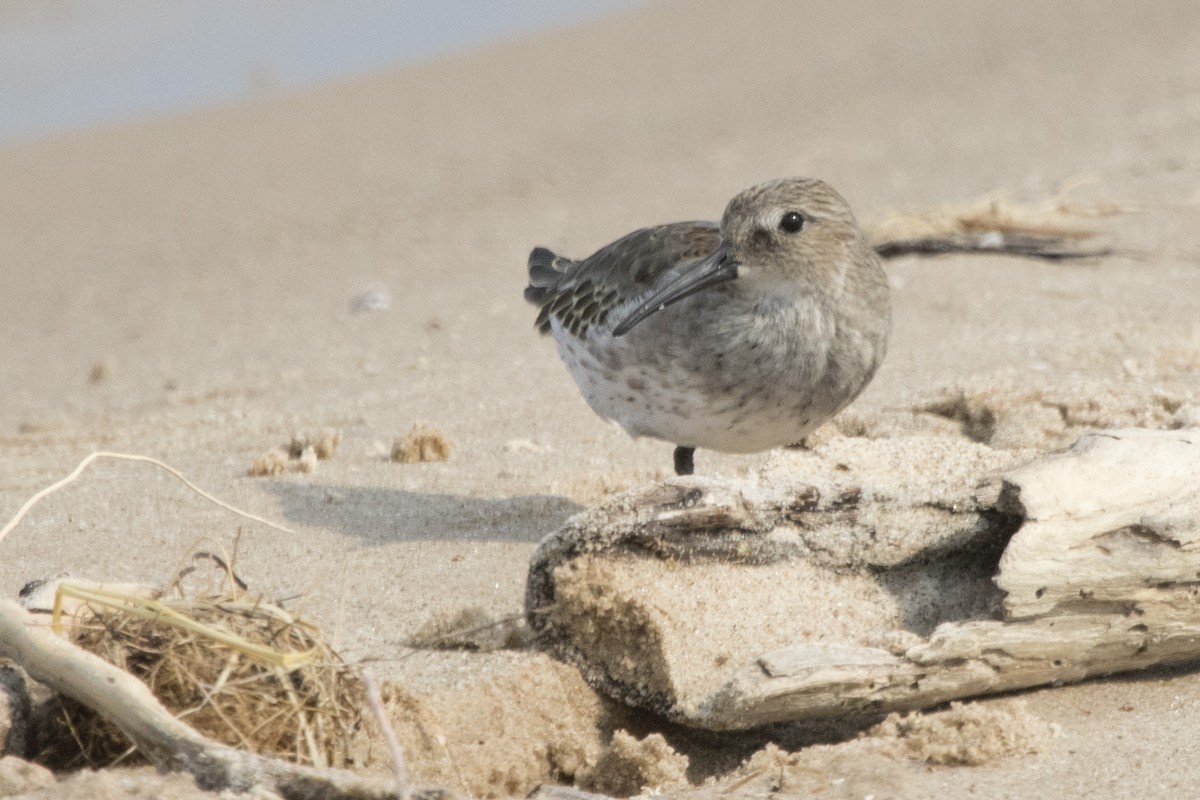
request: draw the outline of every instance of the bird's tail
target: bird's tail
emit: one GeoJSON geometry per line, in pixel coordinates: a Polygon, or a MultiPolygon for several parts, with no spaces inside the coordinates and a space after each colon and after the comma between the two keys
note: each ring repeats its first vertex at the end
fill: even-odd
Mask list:
{"type": "Polygon", "coordinates": [[[536,322],[537,328],[543,333],[548,333],[550,329],[549,318],[549,306],[558,295],[563,279],[578,262],[562,257],[543,247],[537,247],[531,251],[528,262],[529,285],[524,289],[524,296],[527,301],[539,307],[541,311],[536,322]]]}

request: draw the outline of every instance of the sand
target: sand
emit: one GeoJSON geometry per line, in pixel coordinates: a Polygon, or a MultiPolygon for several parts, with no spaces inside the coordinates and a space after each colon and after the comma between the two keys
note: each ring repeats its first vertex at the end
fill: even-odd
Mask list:
{"type": "MultiPolygon", "coordinates": [[[[409,652],[403,643],[431,619],[480,606],[500,615],[520,612],[528,558],[538,540],[608,494],[669,474],[670,446],[630,439],[591,414],[521,297],[526,253],[536,244],[579,257],[641,224],[717,216],[733,193],[766,178],[799,173],[824,177],[846,196],[864,223],[998,193],[1023,203],[1062,197],[1084,216],[1125,252],[1096,263],[1047,264],[986,257],[909,258],[889,264],[896,308],[893,347],[877,379],[852,409],[842,432],[882,435],[911,428],[914,408],[993,447],[1059,447],[1077,429],[1133,417],[1161,427],[1188,415],[1200,373],[1200,153],[1200,10],[1191,2],[1131,4],[1081,2],[734,4],[703,2],[653,4],[567,29],[308,91],[0,148],[0,376],[0,517],[97,448],[161,457],[225,500],[294,528],[292,535],[231,517],[146,465],[103,463],[41,505],[0,544],[0,593],[12,597],[28,579],[63,573],[113,581],[166,582],[197,543],[230,549],[240,529],[238,572],[255,588],[318,620],[351,658],[378,657],[377,671],[425,704],[458,752],[447,772],[431,757],[423,775],[481,795],[523,794],[543,779],[585,776],[619,728],[643,742],[657,727],[597,700],[564,668],[532,653],[409,652]],[[341,435],[332,457],[258,478],[246,472],[265,453],[329,429],[341,435]],[[447,460],[392,462],[390,446],[415,428],[435,430],[450,446],[447,460]]],[[[859,739],[801,750],[793,772],[828,788],[822,796],[1179,797],[1198,784],[1200,677],[1186,670],[1026,693],[1020,726],[1054,730],[967,766],[929,765],[911,752],[863,754],[859,739]]],[[[762,742],[698,742],[666,730],[694,785],[711,776],[728,789],[750,773],[729,771],[762,742]]],[[[700,451],[698,472],[744,476],[774,456],[724,456],[700,451]]],[[[627,768],[628,752],[656,753],[670,791],[680,764],[658,745],[621,741],[609,760],[627,768]]],[[[732,792],[762,793],[754,778],[732,792]]]]}

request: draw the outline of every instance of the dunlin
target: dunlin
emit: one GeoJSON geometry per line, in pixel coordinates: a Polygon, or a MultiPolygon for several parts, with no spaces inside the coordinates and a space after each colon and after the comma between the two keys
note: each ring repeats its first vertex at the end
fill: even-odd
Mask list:
{"type": "Polygon", "coordinates": [[[885,355],[890,328],[890,301],[887,281],[875,252],[866,240],[845,200],[824,182],[804,177],[767,182],[742,192],[729,203],[720,222],[679,222],[635,231],[577,262],[540,247],[531,251],[526,299],[540,307],[536,327],[555,338],[559,353],[593,411],[617,422],[633,437],[649,436],[675,444],[674,463],[677,474],[692,474],[695,448],[745,454],[801,442],[811,431],[849,404],[871,380],[885,355]]]}

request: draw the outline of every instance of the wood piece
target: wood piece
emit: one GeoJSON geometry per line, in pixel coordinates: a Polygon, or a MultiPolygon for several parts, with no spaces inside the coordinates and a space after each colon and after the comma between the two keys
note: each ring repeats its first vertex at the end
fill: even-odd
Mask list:
{"type": "Polygon", "coordinates": [[[1195,608],[1194,590],[1200,586],[1200,431],[1183,430],[1167,432],[1130,430],[1084,437],[1070,452],[1023,467],[1007,476],[1000,503],[1026,520],[1005,551],[997,584],[1006,591],[1005,608],[1010,619],[1032,618],[1060,611],[1108,610],[1119,613],[1159,602],[1195,608]]]}
{"type": "Polygon", "coordinates": [[[881,258],[889,259],[912,255],[940,255],[953,254],[1002,255],[1050,261],[1062,261],[1101,258],[1116,254],[1115,250],[1107,247],[1087,249],[1072,246],[1065,237],[1025,235],[990,231],[969,234],[950,234],[943,236],[891,240],[875,244],[875,249],[881,258]]]}
{"type": "MultiPolygon", "coordinates": [[[[288,798],[371,799],[397,798],[397,787],[392,781],[358,775],[344,770],[310,768],[245,752],[208,740],[174,717],[157,701],[148,688],[134,677],[53,634],[45,624],[13,602],[0,599],[0,658],[12,659],[33,678],[87,706],[120,728],[149,760],[162,771],[187,771],[202,789],[244,792],[256,787],[266,787],[288,798]]],[[[410,794],[415,797],[441,798],[444,793],[435,791],[410,794]]]]}
{"type": "Polygon", "coordinates": [[[927,708],[957,699],[1051,684],[1076,682],[1090,677],[1197,659],[1200,636],[1200,619],[1179,620],[1154,632],[1137,617],[1124,619],[1112,614],[1056,616],[1027,622],[984,621],[948,624],[935,631],[928,641],[891,660],[878,656],[879,651],[866,648],[859,664],[844,656],[824,665],[802,645],[769,655],[778,662],[808,660],[812,665],[776,674],[765,669],[744,671],[708,700],[702,728],[741,729],[770,723],[927,708]]]}
{"type": "MultiPolygon", "coordinates": [[[[908,493],[886,491],[879,477],[848,472],[863,480],[852,524],[838,516],[826,488],[803,486],[789,495],[776,484],[668,482],[618,499],[579,517],[540,547],[530,574],[531,621],[549,645],[577,663],[593,684],[621,699],[695,727],[720,730],[928,707],[956,699],[1200,659],[1200,431],[1123,430],[1085,435],[1070,451],[1007,470],[999,484],[969,459],[932,459],[919,440],[906,441],[916,467],[936,473],[931,482],[914,481],[908,493]],[[903,558],[889,558],[882,506],[921,509],[921,491],[945,516],[920,548],[903,558]],[[939,610],[936,604],[948,593],[975,593],[980,603],[939,610]],[[749,628],[757,638],[723,653],[713,645],[749,628]],[[780,580],[763,580],[763,568],[780,570],[780,580]],[[959,487],[957,501],[933,484],[959,487]],[[986,553],[988,540],[1003,547],[1003,556],[986,553]],[[709,601],[697,599],[714,585],[721,588],[709,601]],[[795,526],[797,514],[806,514],[807,528],[795,526]],[[921,627],[939,614],[941,625],[921,627]],[[811,597],[834,598],[822,607],[811,597]]],[[[857,440],[865,461],[880,458],[882,443],[857,440]]]]}

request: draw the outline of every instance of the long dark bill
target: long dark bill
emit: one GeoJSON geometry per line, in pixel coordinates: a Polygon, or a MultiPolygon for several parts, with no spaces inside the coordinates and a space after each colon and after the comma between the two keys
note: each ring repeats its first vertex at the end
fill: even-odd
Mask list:
{"type": "Polygon", "coordinates": [[[709,287],[735,279],[738,275],[738,262],[730,255],[727,245],[723,245],[710,255],[694,263],[676,278],[650,295],[613,328],[613,336],[620,337],[649,316],[667,307],[709,287]]]}

